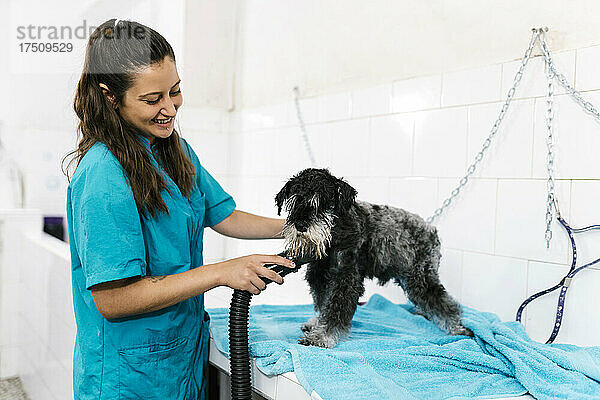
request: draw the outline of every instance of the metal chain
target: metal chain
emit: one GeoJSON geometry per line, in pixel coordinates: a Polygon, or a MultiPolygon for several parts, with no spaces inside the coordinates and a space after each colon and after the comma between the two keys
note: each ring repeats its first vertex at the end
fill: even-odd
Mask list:
{"type": "Polygon", "coordinates": [[[459,184],[451,193],[450,197],[446,198],[441,207],[436,210],[433,215],[426,219],[427,223],[431,223],[444,212],[459,194],[461,190],[467,183],[470,176],[472,175],[483,158],[486,151],[489,147],[504,117],[518,85],[522,77],[523,72],[530,58],[533,47],[539,36],[538,30],[535,27],[532,31],[532,36],[528,47],[521,61],[521,65],[514,78],[513,85],[509,91],[507,97],[498,117],[493,126],[489,135],[485,140],[482,148],[477,155],[474,162],[468,167],[466,175],[460,180],[459,184]]]}
{"type": "Polygon", "coordinates": [[[558,80],[561,85],[580,106],[586,111],[593,115],[596,119],[600,121],[600,112],[589,102],[583,99],[580,92],[574,89],[568,82],[565,76],[558,71],[555,66],[550,54],[544,35],[540,36],[540,44],[542,49],[542,53],[552,73],[558,80]]]}
{"type": "Polygon", "coordinates": [[[298,118],[301,131],[306,150],[308,154],[312,167],[317,167],[316,163],[305,127],[300,108],[299,103],[299,89],[296,85],[293,90],[295,95],[294,99],[295,101],[295,105],[297,113],[297,118],[298,118]]]}
{"type": "Polygon", "coordinates": [[[552,237],[551,224],[553,217],[552,208],[554,207],[557,214],[559,213],[556,197],[554,191],[554,181],[553,177],[554,171],[554,150],[552,124],[553,120],[552,111],[552,82],[555,77],[574,100],[587,112],[593,115],[600,122],[600,114],[596,108],[589,102],[583,99],[580,93],[569,84],[565,76],[558,71],[552,59],[546,40],[545,33],[549,29],[545,28],[540,28],[540,33],[539,38],[543,56],[545,60],[547,78],[548,80],[548,98],[547,103],[548,107],[547,114],[547,128],[548,132],[547,143],[548,147],[547,170],[548,174],[547,187],[546,237],[546,244],[548,249],[552,237]]]}
{"type": "MultiPolygon", "coordinates": [[[[555,200],[554,165],[554,148],[553,125],[553,81],[555,75],[549,64],[549,58],[545,58],[545,62],[547,82],[548,89],[546,101],[547,106],[546,115],[546,119],[547,137],[546,141],[547,147],[547,196],[546,219],[546,228],[545,235],[546,247],[549,248],[552,237],[552,233],[551,226],[553,218],[553,208],[555,200]]],[[[548,28],[540,28],[540,42],[545,44],[545,33],[548,28]]]]}

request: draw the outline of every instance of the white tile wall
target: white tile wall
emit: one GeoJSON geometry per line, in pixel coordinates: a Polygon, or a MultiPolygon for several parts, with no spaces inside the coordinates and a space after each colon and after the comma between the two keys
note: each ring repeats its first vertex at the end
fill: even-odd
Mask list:
{"type": "Polygon", "coordinates": [[[575,84],[575,88],[578,90],[589,90],[600,89],[600,76],[598,73],[598,66],[600,62],[600,46],[595,46],[591,47],[583,48],[576,50],[577,63],[576,68],[577,72],[575,84]]]}
{"type": "MultiPolygon", "coordinates": [[[[308,98],[299,99],[301,114],[302,119],[305,124],[309,124],[314,123],[319,121],[320,97],[314,97],[308,98]]],[[[297,110],[294,102],[294,105],[290,113],[290,117],[294,123],[297,118],[297,110]]]]}
{"type": "Polygon", "coordinates": [[[389,113],[391,108],[392,84],[385,84],[380,86],[357,89],[352,91],[352,103],[351,110],[352,118],[356,118],[389,113]]]}
{"type": "Polygon", "coordinates": [[[350,118],[351,106],[351,94],[348,92],[342,92],[342,93],[320,96],[317,101],[318,107],[318,114],[319,122],[323,122],[337,120],[342,120],[350,118]]]}
{"type": "MultiPolygon", "coordinates": [[[[531,177],[533,138],[533,121],[534,99],[515,100],[508,108],[501,124],[491,140],[491,144],[484,154],[483,158],[474,175],[476,177],[523,178],[531,177]]],[[[469,106],[468,145],[467,157],[469,166],[475,161],[475,157],[482,149],[496,122],[502,109],[504,102],[496,102],[492,103],[469,106]]]]}
{"type": "MultiPolygon", "coordinates": [[[[275,129],[274,145],[276,150],[272,152],[273,167],[271,175],[275,174],[289,178],[300,169],[310,166],[310,160],[304,148],[305,145],[301,136],[299,128],[275,129]]],[[[325,141],[330,140],[330,135],[324,136],[319,136],[314,129],[324,128],[311,126],[307,130],[307,134],[314,150],[314,157],[322,163],[327,155],[317,151],[322,148],[317,146],[317,140],[325,141]]],[[[325,149],[330,150],[329,146],[325,149]]]]}
{"type": "Polygon", "coordinates": [[[368,172],[370,176],[411,176],[412,162],[414,127],[414,117],[410,114],[397,114],[372,118],[370,122],[370,136],[369,141],[365,144],[369,149],[369,155],[368,172]]]}
{"type": "Polygon", "coordinates": [[[468,114],[466,106],[461,108],[449,108],[427,111],[422,111],[415,113],[415,128],[413,158],[413,174],[417,176],[456,177],[464,175],[466,168],[468,114]]]}
{"type": "Polygon", "coordinates": [[[442,80],[440,74],[431,76],[415,78],[399,81],[393,83],[392,112],[396,113],[422,110],[440,107],[441,93],[441,86],[442,80]]]}
{"type": "Polygon", "coordinates": [[[520,259],[501,257],[484,254],[465,252],[463,259],[461,297],[463,304],[482,311],[492,312],[496,314],[504,321],[514,320],[518,307],[525,297],[527,284],[527,261],[520,259]]]}
{"type": "MultiPolygon", "coordinates": [[[[330,168],[332,164],[333,132],[332,126],[335,126],[335,122],[327,124],[313,125],[306,127],[306,131],[309,145],[313,154],[315,161],[315,166],[323,168],[330,168]]],[[[300,161],[299,168],[291,171],[287,174],[286,178],[301,169],[307,167],[312,166],[310,158],[306,149],[306,145],[303,139],[300,139],[301,144],[297,147],[281,147],[279,150],[283,156],[277,167],[278,169],[287,164],[286,158],[292,150],[300,154],[300,161]]],[[[296,141],[301,134],[300,127],[294,127],[285,132],[289,135],[285,137],[286,141],[292,140],[296,141]]]]}
{"type": "MultiPolygon", "coordinates": [[[[553,102],[554,114],[554,135],[556,177],[568,179],[598,179],[600,175],[600,165],[595,160],[597,156],[596,150],[600,144],[600,124],[591,115],[587,113],[567,95],[557,96],[553,102]]],[[[546,161],[548,152],[546,142],[547,135],[546,120],[546,101],[542,98],[537,98],[535,106],[535,127],[534,132],[533,177],[546,177],[546,161]]],[[[600,107],[600,91],[582,93],[585,99],[600,107]]]]}
{"type": "Polygon", "coordinates": [[[188,130],[184,136],[198,157],[204,168],[212,175],[224,175],[229,173],[230,153],[228,152],[230,136],[225,132],[211,132],[188,130]]]}
{"type": "Polygon", "coordinates": [[[390,190],[389,205],[409,210],[422,216],[431,215],[438,206],[438,180],[434,178],[410,177],[406,178],[390,178],[390,190]]]}
{"type": "MultiPolygon", "coordinates": [[[[449,207],[447,213],[443,214],[436,223],[442,243],[449,248],[466,249],[493,254],[494,248],[496,214],[497,180],[479,179],[474,179],[472,183],[464,188],[461,193],[462,197],[449,207]]],[[[439,196],[436,204],[441,204],[450,194],[452,190],[458,183],[458,179],[439,179],[439,196]]],[[[430,210],[428,215],[434,211],[430,210]]]]}
{"type": "Polygon", "coordinates": [[[246,151],[251,150],[249,169],[254,174],[263,176],[271,174],[275,166],[273,154],[279,150],[276,146],[276,139],[278,134],[278,130],[268,130],[264,131],[260,131],[252,132],[252,147],[249,149],[245,149],[246,151]]]}
{"type": "Polygon", "coordinates": [[[446,106],[463,105],[468,104],[490,102],[500,100],[501,95],[500,91],[501,85],[501,65],[492,65],[485,67],[462,71],[447,73],[443,74],[442,81],[441,106],[446,106]]]}
{"type": "MultiPolygon", "coordinates": [[[[518,258],[559,263],[566,263],[570,255],[568,237],[556,219],[554,219],[552,225],[553,239],[548,250],[544,239],[546,207],[546,182],[541,180],[500,180],[498,188],[498,203],[496,221],[496,250],[494,254],[518,258]]],[[[570,194],[570,181],[556,181],[556,193],[563,214],[568,215],[570,194]]]]}
{"type": "Polygon", "coordinates": [[[389,194],[389,183],[388,185],[389,178],[385,177],[352,177],[346,180],[360,193],[360,197],[356,199],[377,204],[388,204],[389,194]]]}
{"type": "Polygon", "coordinates": [[[185,136],[186,132],[190,131],[211,132],[223,133],[229,131],[229,119],[226,111],[218,109],[205,107],[201,108],[184,106],[178,110],[176,121],[176,128],[185,136]]]}
{"type": "Polygon", "coordinates": [[[369,135],[369,119],[357,119],[340,122],[331,123],[329,127],[331,129],[332,141],[331,167],[330,168],[331,173],[337,176],[364,176],[368,174],[369,161],[369,152],[367,151],[370,140],[369,135]]]}
{"type": "Polygon", "coordinates": [[[230,174],[240,176],[246,173],[249,169],[251,157],[251,151],[246,150],[251,148],[252,140],[253,136],[248,134],[244,135],[237,133],[232,133],[230,136],[230,146],[229,153],[230,161],[229,166],[230,170],[230,174]]]}

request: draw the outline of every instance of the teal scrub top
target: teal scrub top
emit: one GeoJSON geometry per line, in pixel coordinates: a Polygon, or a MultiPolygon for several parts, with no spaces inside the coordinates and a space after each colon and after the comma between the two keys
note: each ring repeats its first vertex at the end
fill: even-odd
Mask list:
{"type": "Polygon", "coordinates": [[[95,143],[80,161],[67,190],[67,216],[71,258],[73,302],[77,328],[73,364],[73,387],[75,399],[162,399],[204,399],[206,394],[206,370],[208,357],[209,319],[204,309],[203,294],[157,311],[116,319],[105,319],[95,306],[90,287],[98,283],[136,276],[155,276],[177,274],[203,265],[203,229],[219,223],[232,213],[236,205],[233,199],[201,165],[197,156],[185,140],[180,138],[181,145],[196,169],[196,182],[188,201],[152,155],[148,138],[138,136],[147,149],[151,162],[161,173],[171,194],[164,190],[161,194],[170,212],[144,217],[139,215],[130,186],[119,162],[102,142],[95,143]]]}

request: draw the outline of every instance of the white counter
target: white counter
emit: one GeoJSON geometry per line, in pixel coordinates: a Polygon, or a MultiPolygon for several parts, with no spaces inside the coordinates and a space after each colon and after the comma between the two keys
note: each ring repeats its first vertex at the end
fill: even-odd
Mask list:
{"type": "MultiPolygon", "coordinates": [[[[323,400],[317,393],[313,391],[312,396],[308,394],[298,381],[294,372],[290,372],[280,375],[272,376],[268,376],[263,373],[255,366],[254,359],[251,359],[252,386],[254,390],[264,397],[270,400],[323,400]]],[[[212,337],[210,339],[210,353],[209,362],[225,373],[230,374],[230,363],[228,358],[218,350],[212,337]]]]}
{"type": "MultiPolygon", "coordinates": [[[[272,376],[268,376],[263,373],[256,367],[253,359],[251,359],[252,389],[267,399],[272,400],[322,400],[320,396],[314,391],[309,395],[298,381],[294,372],[290,372],[280,375],[272,376]]],[[[210,351],[209,362],[225,373],[230,374],[230,366],[229,359],[222,353],[218,350],[212,337],[210,339],[210,351]]],[[[504,398],[498,398],[494,400],[535,400],[531,395],[524,395],[523,396],[504,398]]]]}

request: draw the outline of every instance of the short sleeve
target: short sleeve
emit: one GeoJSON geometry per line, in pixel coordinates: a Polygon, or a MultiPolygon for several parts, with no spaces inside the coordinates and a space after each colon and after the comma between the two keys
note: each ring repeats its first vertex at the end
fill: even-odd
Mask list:
{"type": "Polygon", "coordinates": [[[142,275],[146,275],[146,252],[140,219],[132,191],[118,161],[109,153],[94,163],[86,165],[81,174],[71,182],[70,193],[73,235],[85,278],[85,285],[87,289],[98,283],[142,275]]]}
{"type": "Polygon", "coordinates": [[[205,202],[205,213],[203,225],[206,227],[211,227],[221,222],[235,210],[236,204],[232,196],[227,193],[216,180],[201,164],[197,156],[189,144],[182,138],[182,144],[194,166],[196,171],[196,180],[197,188],[204,194],[203,198],[205,202]]]}

